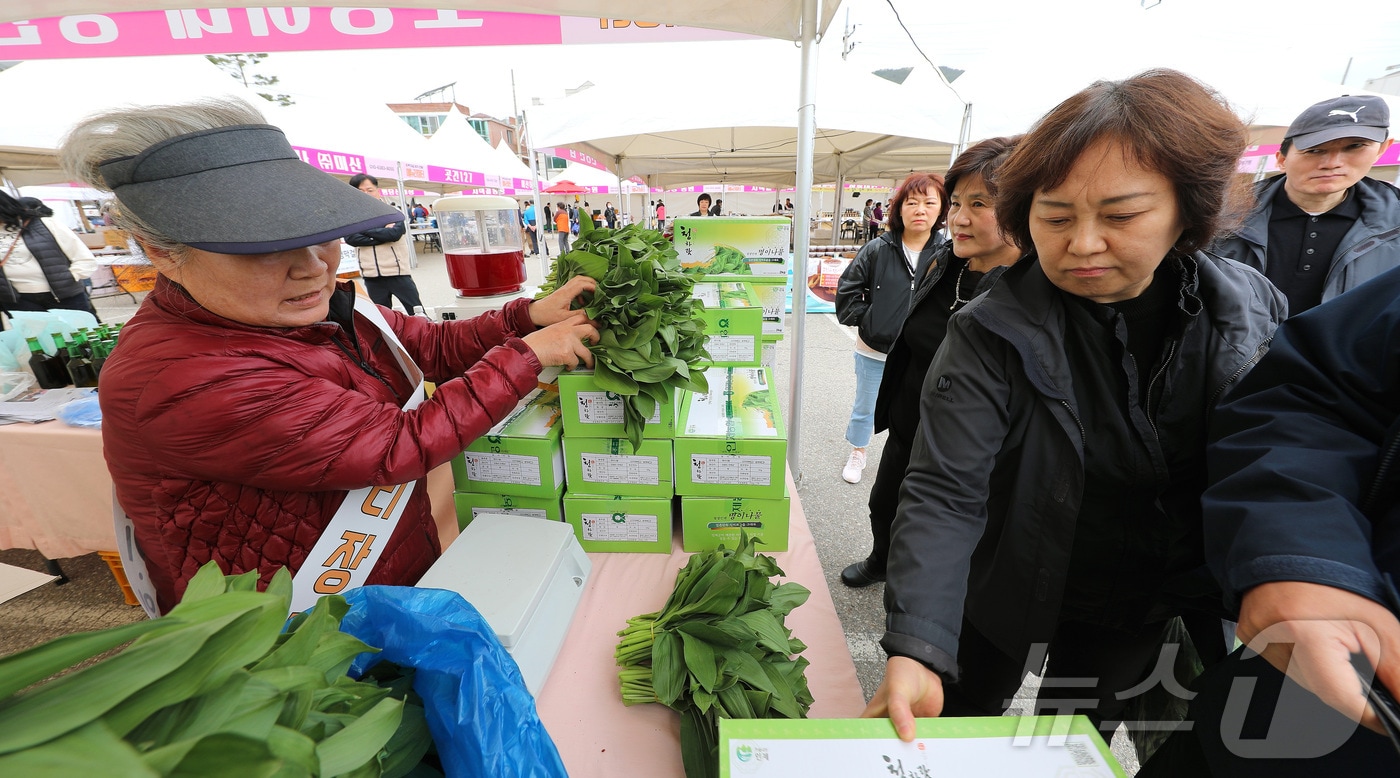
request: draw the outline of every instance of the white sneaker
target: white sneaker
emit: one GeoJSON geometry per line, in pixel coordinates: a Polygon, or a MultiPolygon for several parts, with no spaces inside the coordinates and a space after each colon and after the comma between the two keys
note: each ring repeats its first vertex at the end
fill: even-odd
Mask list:
{"type": "Polygon", "coordinates": [[[863,471],[866,465],[866,452],[862,449],[853,449],[842,471],[842,477],[846,482],[854,484],[860,482],[863,471]]]}

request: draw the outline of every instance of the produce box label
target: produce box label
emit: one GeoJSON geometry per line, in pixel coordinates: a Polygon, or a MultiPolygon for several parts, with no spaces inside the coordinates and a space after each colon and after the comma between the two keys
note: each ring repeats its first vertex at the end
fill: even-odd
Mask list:
{"type": "Polygon", "coordinates": [[[542,485],[537,457],[501,454],[469,452],[464,456],[468,480],[536,486],[542,485]]]}
{"type": "MultiPolygon", "coordinates": [[[[615,393],[598,391],[597,392],[581,391],[577,394],[579,422],[585,424],[601,424],[620,425],[624,423],[624,399],[615,393]]],[[[657,406],[647,424],[659,424],[661,417],[661,407],[657,406]]]]}
{"type": "Polygon", "coordinates": [[[597,513],[582,513],[581,520],[584,540],[593,541],[637,542],[656,542],[658,538],[658,520],[656,515],[631,514],[620,511],[609,514],[597,513]]]}
{"type": "Polygon", "coordinates": [[[767,456],[750,456],[715,454],[694,454],[690,456],[691,482],[698,484],[733,484],[753,486],[771,486],[772,458],[767,456]]]}
{"type": "Polygon", "coordinates": [[[532,497],[512,495],[459,492],[454,493],[454,498],[459,528],[464,528],[481,515],[502,515],[535,518],[562,522],[564,517],[561,503],[562,491],[543,497],[532,497]]]}
{"type": "Polygon", "coordinates": [[[473,507],[471,510],[473,520],[482,515],[506,515],[528,517],[547,520],[551,519],[546,510],[542,509],[516,508],[507,509],[500,508],[473,507]]]}
{"type": "Polygon", "coordinates": [[[520,401],[514,410],[487,432],[487,436],[518,438],[548,438],[559,435],[561,428],[560,396],[556,391],[548,391],[537,388],[520,401]]]}
{"type": "Polygon", "coordinates": [[[1125,778],[1125,773],[1094,726],[1084,715],[1067,716],[960,717],[916,719],[914,741],[907,744],[896,737],[887,719],[719,719],[719,777],[807,778],[814,775],[865,776],[1017,776],[1021,778],[1125,778]]]}
{"type": "Polygon", "coordinates": [[[587,453],[581,456],[583,479],[590,482],[609,484],[632,484],[655,485],[659,483],[659,458],[652,456],[622,455],[587,453]]]}
{"type": "Polygon", "coordinates": [[[747,362],[751,360],[754,352],[755,338],[749,334],[745,336],[722,336],[710,338],[706,345],[706,349],[709,353],[714,363],[726,363],[747,362]]]}
{"type": "Polygon", "coordinates": [[[674,220],[673,243],[683,269],[688,273],[704,275],[784,276],[787,272],[791,248],[791,220],[785,217],[680,217],[674,220]]]}
{"type": "Polygon", "coordinates": [[[785,439],[779,407],[768,370],[762,367],[754,368],[733,367],[710,369],[706,373],[710,389],[706,394],[690,394],[684,414],[682,434],[689,436],[708,436],[730,438],[752,438],[785,439]]]}

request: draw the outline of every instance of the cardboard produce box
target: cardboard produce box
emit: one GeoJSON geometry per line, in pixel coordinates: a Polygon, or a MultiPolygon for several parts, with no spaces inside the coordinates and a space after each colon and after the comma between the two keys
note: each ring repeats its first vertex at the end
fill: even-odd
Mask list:
{"type": "Polygon", "coordinates": [[[471,444],[463,454],[452,460],[454,481],[458,491],[546,498],[557,495],[563,489],[564,479],[559,395],[553,392],[536,389],[524,398],[506,418],[471,444]]]}
{"type": "Polygon", "coordinates": [[[785,331],[785,317],[788,307],[789,292],[787,279],[756,278],[751,282],[763,308],[764,314],[763,335],[782,335],[785,331]]]}
{"type": "Polygon", "coordinates": [[[563,521],[562,490],[558,494],[547,498],[465,492],[455,492],[454,497],[459,529],[464,528],[480,515],[502,515],[526,517],[557,521],[563,521]]]}
{"type": "Polygon", "coordinates": [[[670,497],[674,492],[672,440],[643,440],[639,450],[635,451],[627,438],[579,438],[566,436],[564,442],[566,479],[569,493],[613,496],[670,497]]]}
{"type": "Polygon", "coordinates": [[[773,336],[765,335],[762,340],[760,359],[760,366],[772,370],[776,370],[777,366],[777,353],[778,345],[784,337],[781,335],[773,336]]]}
{"type": "Polygon", "coordinates": [[[716,548],[722,544],[731,550],[737,547],[741,530],[761,543],[759,550],[765,553],[787,551],[789,540],[790,498],[786,493],[780,498],[737,497],[733,498],[684,496],[679,499],[683,550],[692,553],[716,548]]]}
{"type": "MultiPolygon", "coordinates": [[[[567,437],[611,438],[624,436],[624,398],[614,393],[603,390],[595,383],[592,370],[562,372],[557,379],[559,389],[564,432],[567,437]]],[[[676,422],[675,417],[678,405],[674,390],[668,403],[659,403],[643,430],[643,438],[666,439],[674,437],[676,422]]]]}
{"type": "Polygon", "coordinates": [[[583,549],[590,552],[670,553],[672,545],[673,499],[668,497],[636,497],[579,495],[566,491],[563,502],[566,521],[572,526],[583,549]]]}
{"type": "Polygon", "coordinates": [[[687,393],[682,403],[675,445],[676,473],[676,493],[685,496],[748,497],[782,498],[785,486],[786,435],[770,370],[766,368],[734,368],[707,369],[710,391],[704,394],[687,393]]]}
{"type": "Polygon", "coordinates": [[[781,280],[787,276],[791,254],[791,220],[784,216],[760,216],[756,217],[679,217],[674,220],[673,242],[683,269],[687,272],[703,275],[741,276],[775,276],[781,280]]]}
{"type": "Polygon", "coordinates": [[[695,284],[692,296],[704,302],[702,317],[705,322],[706,348],[712,359],[707,365],[720,366],[758,366],[763,328],[763,310],[752,285],[747,282],[720,282],[704,282],[695,284]]]}

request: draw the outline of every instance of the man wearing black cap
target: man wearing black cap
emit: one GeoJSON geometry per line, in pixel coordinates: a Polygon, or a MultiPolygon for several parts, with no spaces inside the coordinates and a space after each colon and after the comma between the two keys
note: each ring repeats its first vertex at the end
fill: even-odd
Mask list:
{"type": "Polygon", "coordinates": [[[1290,124],[1276,160],[1284,175],[1262,182],[1256,190],[1257,205],[1237,233],[1216,246],[1216,252],[1259,269],[1288,297],[1291,315],[1296,315],[1400,265],[1400,190],[1366,175],[1394,140],[1388,138],[1389,108],[1383,99],[1375,96],[1344,96],[1311,105],[1290,124]]]}

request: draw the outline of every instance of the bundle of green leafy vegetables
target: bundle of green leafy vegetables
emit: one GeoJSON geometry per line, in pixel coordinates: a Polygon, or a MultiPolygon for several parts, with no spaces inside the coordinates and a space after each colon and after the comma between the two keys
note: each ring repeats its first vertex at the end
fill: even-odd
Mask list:
{"type": "Polygon", "coordinates": [[[442,776],[425,758],[433,745],[421,701],[412,690],[413,671],[382,661],[359,681],[345,675],[355,656],[376,649],[337,629],[349,606],[341,596],[327,596],[283,630],[291,600],[292,580],[285,570],[278,571],[264,593],[256,590],[257,572],[226,578],[212,561],[194,575],[180,604],[164,617],[101,631],[66,636],[0,660],[0,776],[70,776],[74,775],[294,777],[355,776],[442,776]],[[132,640],[120,653],[54,679],[29,686],[132,640]]]}
{"type": "Polygon", "coordinates": [[[718,718],[805,718],[813,700],[805,677],[806,659],[796,656],[807,647],[785,627],[785,616],[808,599],[810,591],[794,581],[775,585],[769,578],[784,575],[772,557],[754,552],[753,541],[742,530],[735,550],[718,549],[693,555],[677,576],[676,587],[661,611],[630,618],[615,652],[624,705],[660,702],[682,714],[681,739],[682,758],[687,778],[713,778],[718,775],[718,718]]]}
{"type": "Polygon", "coordinates": [[[580,232],[570,251],[558,257],[537,298],[544,297],[580,274],[596,279],[598,286],[584,310],[599,325],[600,341],[590,347],[594,357],[594,376],[599,388],[625,398],[624,430],[634,449],[640,445],[646,420],[678,390],[708,392],[708,384],[697,363],[709,360],[702,316],[703,303],[691,296],[695,278],[682,272],[676,251],[660,233],[634,224],[615,229],[594,226],[591,216],[580,213],[580,232]]]}

